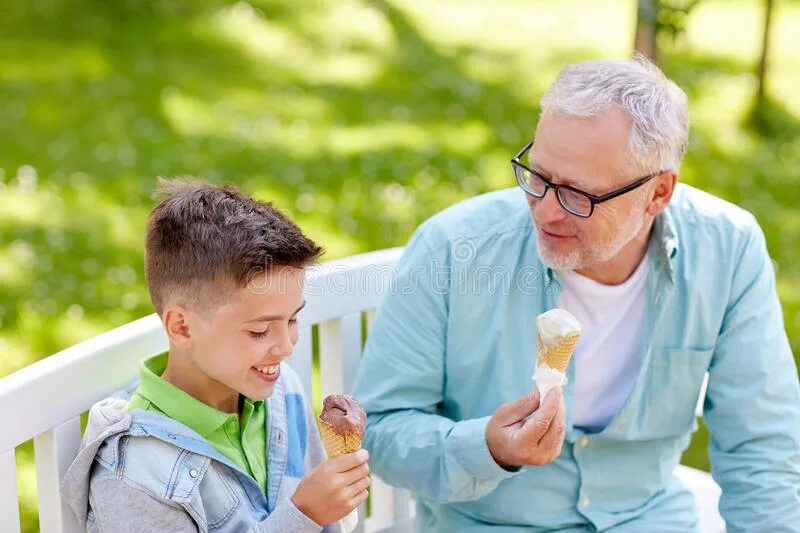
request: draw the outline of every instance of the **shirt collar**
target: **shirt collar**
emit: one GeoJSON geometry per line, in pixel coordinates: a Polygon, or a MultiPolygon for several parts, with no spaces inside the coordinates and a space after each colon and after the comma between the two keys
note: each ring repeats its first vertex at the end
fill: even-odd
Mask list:
{"type": "Polygon", "coordinates": [[[674,283],[674,259],[678,253],[679,241],[673,217],[669,209],[665,209],[655,220],[650,245],[650,250],[656,252],[656,267],[663,267],[671,283],[674,283]]]}
{"type": "MultiPolygon", "coordinates": [[[[670,282],[674,282],[674,270],[673,261],[678,251],[679,241],[672,214],[670,213],[669,209],[665,209],[662,213],[655,218],[649,246],[649,250],[655,258],[655,262],[658,267],[664,265],[670,282]]],[[[546,287],[549,287],[554,280],[557,280],[555,273],[550,267],[545,267],[544,278],[546,287]]]]}
{"type": "MultiPolygon", "coordinates": [[[[187,426],[205,438],[231,420],[235,420],[238,427],[238,417],[236,413],[225,413],[206,404],[160,377],[166,368],[168,357],[168,352],[164,352],[141,361],[140,370],[140,383],[137,393],[146,399],[167,416],[187,426]]],[[[243,414],[252,411],[254,402],[248,398],[244,398],[243,414]]]]}

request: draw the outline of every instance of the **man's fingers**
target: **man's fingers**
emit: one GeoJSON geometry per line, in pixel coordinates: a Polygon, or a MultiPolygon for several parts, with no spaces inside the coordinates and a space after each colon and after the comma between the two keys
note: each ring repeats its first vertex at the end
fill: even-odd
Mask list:
{"type": "Polygon", "coordinates": [[[551,453],[553,458],[557,457],[560,452],[563,442],[566,430],[565,411],[565,405],[563,400],[558,402],[558,407],[556,413],[551,422],[547,430],[539,442],[539,449],[545,452],[551,453]]]}
{"type": "Polygon", "coordinates": [[[500,423],[504,426],[510,425],[523,420],[536,410],[539,406],[539,393],[538,388],[532,392],[520,398],[504,404],[497,409],[495,415],[500,423]]]}
{"type": "Polygon", "coordinates": [[[534,416],[527,420],[521,429],[519,438],[524,442],[535,445],[541,440],[550,427],[561,405],[562,393],[560,387],[555,387],[548,392],[540,408],[535,412],[534,416]]]}

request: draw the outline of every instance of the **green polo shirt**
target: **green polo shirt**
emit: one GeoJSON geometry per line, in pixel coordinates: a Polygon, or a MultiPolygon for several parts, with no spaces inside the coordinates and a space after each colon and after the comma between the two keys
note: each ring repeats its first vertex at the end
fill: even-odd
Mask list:
{"type": "Polygon", "coordinates": [[[240,397],[241,420],[236,413],[225,413],[202,402],[160,377],[166,368],[168,356],[168,351],[143,360],[140,366],[140,384],[127,405],[126,410],[140,409],[169,417],[189,427],[209,442],[215,449],[253,477],[266,493],[267,481],[266,406],[264,401],[253,401],[245,397],[240,397]]]}

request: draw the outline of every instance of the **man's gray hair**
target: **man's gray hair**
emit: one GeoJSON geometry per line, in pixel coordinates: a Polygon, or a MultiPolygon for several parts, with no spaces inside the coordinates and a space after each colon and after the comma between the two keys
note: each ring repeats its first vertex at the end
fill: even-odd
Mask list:
{"type": "Polygon", "coordinates": [[[576,117],[591,117],[616,106],[625,110],[632,120],[628,149],[632,163],[645,172],[668,170],[678,170],[688,145],[688,121],[687,98],[683,90],[665,76],[661,70],[638,54],[630,61],[589,61],[564,67],[541,100],[542,115],[549,110],[576,117]]]}

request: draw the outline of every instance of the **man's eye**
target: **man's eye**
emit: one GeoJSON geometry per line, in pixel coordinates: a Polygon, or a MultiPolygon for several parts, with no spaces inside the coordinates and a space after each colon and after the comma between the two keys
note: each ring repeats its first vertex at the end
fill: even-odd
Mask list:
{"type": "Polygon", "coordinates": [[[261,338],[265,337],[268,333],[269,332],[269,328],[266,329],[266,330],[258,332],[254,331],[249,331],[249,334],[254,338],[261,338]]]}

